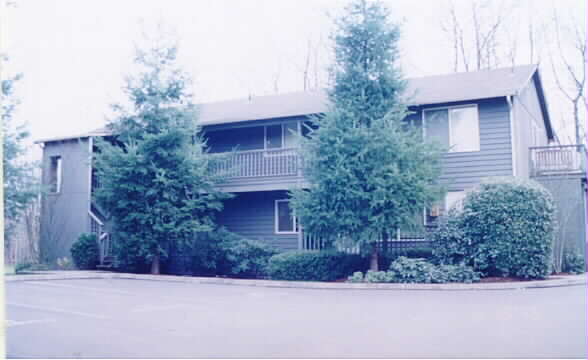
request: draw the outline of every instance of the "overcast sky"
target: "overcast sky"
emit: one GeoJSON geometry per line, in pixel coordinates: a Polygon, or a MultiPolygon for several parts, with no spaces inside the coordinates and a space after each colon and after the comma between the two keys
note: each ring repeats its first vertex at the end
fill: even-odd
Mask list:
{"type": "MultiPolygon", "coordinates": [[[[303,86],[302,70],[310,38],[314,47],[323,45],[318,56],[324,64],[328,59],[327,40],[332,28],[332,19],[326,14],[337,14],[346,2],[330,0],[206,0],[197,1],[117,0],[16,0],[16,6],[4,7],[2,17],[2,51],[9,55],[10,61],[6,68],[8,73],[23,72],[24,78],[18,83],[18,94],[22,102],[15,119],[28,122],[34,139],[81,133],[104,125],[109,105],[122,99],[123,78],[132,68],[133,43],[140,39],[141,29],[152,27],[160,21],[175,28],[180,40],[180,62],[193,77],[196,103],[235,98],[301,90],[303,86]]],[[[388,2],[396,20],[402,22],[401,63],[406,76],[421,76],[451,72],[450,42],[440,28],[441,17],[446,13],[447,1],[394,0],[388,2]]],[[[543,5],[552,5],[550,0],[522,1],[518,10],[523,18],[547,16],[543,5]]],[[[559,105],[557,90],[547,81],[547,94],[553,118],[558,122],[564,107],[559,105]]],[[[561,0],[557,6],[571,13],[585,14],[585,2],[581,0],[561,0]]],[[[542,67],[542,74],[549,79],[551,67],[542,67]]]]}

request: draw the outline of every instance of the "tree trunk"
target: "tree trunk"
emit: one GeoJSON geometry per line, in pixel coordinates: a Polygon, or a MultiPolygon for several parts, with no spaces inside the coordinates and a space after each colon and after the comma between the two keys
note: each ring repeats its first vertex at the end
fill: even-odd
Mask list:
{"type": "Polygon", "coordinates": [[[378,251],[377,244],[373,244],[371,257],[370,262],[370,270],[375,271],[379,271],[378,262],[378,251]]]}
{"type": "Polygon", "coordinates": [[[151,268],[151,274],[160,274],[160,259],[159,255],[155,255],[152,261],[151,268]]]}

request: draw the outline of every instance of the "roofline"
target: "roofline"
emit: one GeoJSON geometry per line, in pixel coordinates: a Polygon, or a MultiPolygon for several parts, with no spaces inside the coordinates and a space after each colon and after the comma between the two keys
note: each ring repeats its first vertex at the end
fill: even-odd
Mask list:
{"type": "Polygon", "coordinates": [[[32,143],[37,144],[52,142],[55,142],[71,140],[87,138],[88,138],[94,135],[83,134],[82,135],[70,136],[58,137],[52,138],[48,138],[36,140],[32,143]]]}
{"type": "Polygon", "coordinates": [[[547,134],[549,140],[552,141],[557,137],[554,131],[552,126],[551,121],[549,114],[547,102],[543,88],[541,79],[538,67],[534,71],[532,78],[535,81],[537,93],[541,110],[543,116],[547,134]]]}

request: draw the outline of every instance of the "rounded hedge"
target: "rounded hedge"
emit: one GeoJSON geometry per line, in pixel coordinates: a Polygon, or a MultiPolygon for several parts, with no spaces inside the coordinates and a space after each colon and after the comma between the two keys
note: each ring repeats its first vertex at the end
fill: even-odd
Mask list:
{"type": "Polygon", "coordinates": [[[97,238],[95,234],[83,233],[80,236],[72,246],[70,250],[74,264],[78,269],[85,270],[90,270],[95,269],[99,262],[99,248],[97,238]]]}
{"type": "Polygon", "coordinates": [[[437,261],[443,264],[466,264],[488,276],[512,276],[524,278],[545,278],[550,274],[555,211],[552,195],[536,181],[511,178],[499,178],[485,181],[465,197],[462,211],[450,213],[446,219],[440,223],[438,231],[433,234],[434,253],[437,261]]]}
{"type": "Polygon", "coordinates": [[[355,271],[364,270],[367,266],[366,259],[359,255],[333,251],[288,251],[271,257],[268,266],[268,273],[271,279],[280,280],[319,281],[332,281],[345,278],[355,271]]]}

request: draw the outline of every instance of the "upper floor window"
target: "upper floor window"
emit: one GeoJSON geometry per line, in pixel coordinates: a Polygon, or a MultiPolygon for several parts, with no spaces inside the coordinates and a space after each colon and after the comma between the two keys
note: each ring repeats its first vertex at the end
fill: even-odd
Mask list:
{"type": "Polygon", "coordinates": [[[463,152],[480,151],[480,138],[478,109],[476,105],[446,108],[440,109],[424,110],[425,132],[427,137],[435,139],[448,148],[450,152],[463,152]]]}
{"type": "Polygon", "coordinates": [[[49,189],[50,193],[59,193],[61,189],[62,173],[62,161],[61,156],[52,156],[50,158],[49,181],[49,189]]]}
{"type": "Polygon", "coordinates": [[[292,148],[297,146],[297,140],[296,135],[298,132],[298,125],[297,121],[292,123],[288,123],[273,125],[269,125],[265,126],[265,148],[269,149],[292,148]]]}

